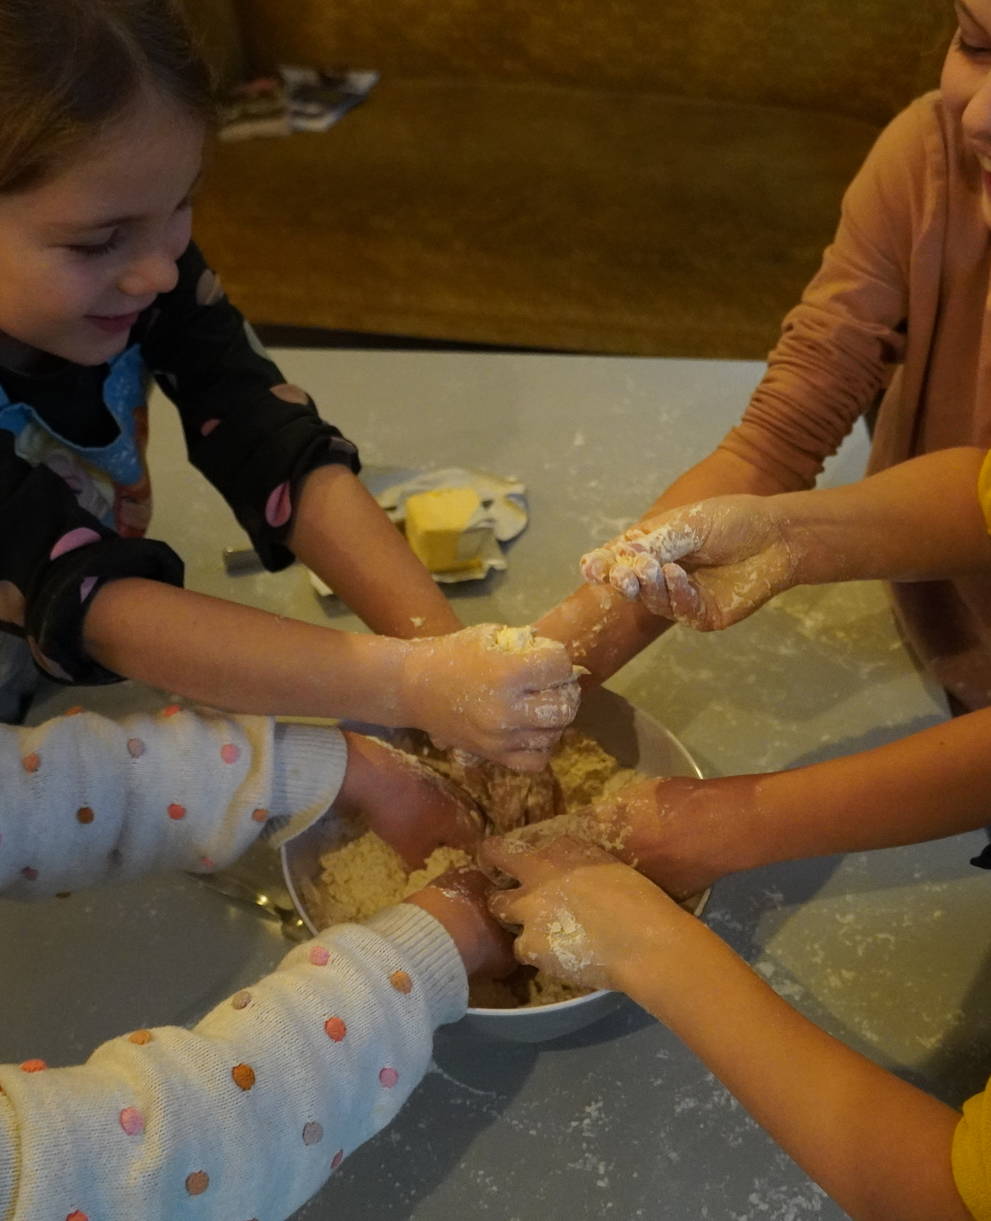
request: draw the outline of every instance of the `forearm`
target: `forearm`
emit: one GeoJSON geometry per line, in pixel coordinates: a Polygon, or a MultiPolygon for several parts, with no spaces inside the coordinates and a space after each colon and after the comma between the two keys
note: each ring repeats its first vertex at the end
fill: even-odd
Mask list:
{"type": "Polygon", "coordinates": [[[676,922],[666,921],[664,930],[618,972],[617,984],[674,1031],[771,1135],[857,1221],[971,1221],[953,1185],[949,1150],[959,1114],[839,1043],[787,1005],[706,927],[681,912],[676,922]]]}
{"type": "Polygon", "coordinates": [[[671,622],[651,614],[638,602],[629,600],[610,587],[585,584],[553,607],[534,623],[534,629],[539,635],[564,643],[574,664],[585,667],[590,673],[581,680],[585,687],[602,683],[620,669],[633,657],[672,626],[671,622]]]}
{"type": "MultiPolygon", "coordinates": [[[[671,626],[671,622],[651,613],[638,600],[630,601],[608,586],[583,585],[539,619],[534,627],[540,634],[561,641],[568,648],[574,662],[590,670],[587,685],[604,681],[671,626]]],[[[672,508],[720,494],[739,492],[768,495],[785,490],[771,475],[723,449],[717,449],[674,481],[641,517],[641,521],[672,508]]]]}
{"type": "Polygon", "coordinates": [[[400,638],[445,634],[460,629],[458,617],[423,564],[415,556],[400,533],[358,479],[343,466],[324,466],[312,471],[305,481],[288,543],[296,556],[321,578],[373,631],[400,638]]]}
{"type": "Polygon", "coordinates": [[[986,451],[975,448],[954,448],[933,453],[900,464],[860,482],[843,487],[783,496],[776,502],[787,535],[793,539],[800,583],[879,578],[906,581],[944,578],[991,568],[991,543],[977,496],[978,476],[986,451]]]}
{"type": "Polygon", "coordinates": [[[401,678],[406,642],[369,635],[345,633],[275,616],[256,609],[141,579],[123,579],[106,584],[94,597],[84,625],[84,642],[88,652],[108,669],[193,700],[246,713],[331,717],[344,715],[383,724],[402,724],[401,678]]]}
{"type": "Polygon", "coordinates": [[[728,787],[725,807],[732,824],[732,837],[723,841],[723,859],[713,863],[726,872],[779,861],[897,846],[940,838],[984,827],[991,819],[991,756],[986,747],[991,726],[991,709],[965,715],[877,748],[793,770],[710,782],[728,787]]]}

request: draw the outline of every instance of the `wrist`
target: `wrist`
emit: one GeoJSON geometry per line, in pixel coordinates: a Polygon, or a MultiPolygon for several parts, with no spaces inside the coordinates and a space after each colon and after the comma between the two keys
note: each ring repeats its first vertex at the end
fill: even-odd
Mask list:
{"type": "Polygon", "coordinates": [[[656,993],[664,994],[667,979],[676,987],[678,979],[691,969],[692,945],[697,930],[704,928],[696,918],[664,895],[659,894],[651,910],[640,909],[636,930],[631,930],[627,948],[606,968],[611,986],[647,1007],[658,1016],[656,993]]]}
{"type": "Polygon", "coordinates": [[[892,517],[884,512],[884,505],[870,496],[865,481],[830,489],[818,489],[777,498],[783,533],[793,548],[798,584],[817,584],[894,576],[904,547],[902,524],[897,513],[892,517]]]}
{"type": "Polygon", "coordinates": [[[841,498],[832,494],[834,490],[818,491],[789,492],[767,501],[785,546],[790,554],[793,570],[792,585],[816,585],[849,578],[849,517],[841,498]]]}
{"type": "Polygon", "coordinates": [[[429,663],[434,651],[433,638],[424,637],[402,642],[402,649],[397,658],[397,677],[395,687],[398,719],[397,724],[428,731],[423,706],[423,691],[425,686],[429,687],[429,663]]]}
{"type": "Polygon", "coordinates": [[[361,652],[355,659],[360,673],[361,692],[367,693],[367,698],[353,700],[354,712],[348,719],[361,720],[389,727],[412,727],[415,723],[410,717],[406,675],[407,653],[411,645],[409,641],[387,636],[356,634],[352,639],[361,652]]]}
{"type": "Polygon", "coordinates": [[[345,814],[362,809],[370,792],[374,793],[377,770],[376,765],[376,753],[380,747],[376,741],[364,734],[342,729],[341,733],[346,746],[346,770],[335,803],[337,811],[345,814]]]}
{"type": "Polygon", "coordinates": [[[771,830],[774,821],[768,816],[769,804],[762,792],[767,776],[746,774],[702,780],[677,777],[656,782],[656,810],[650,818],[639,819],[624,842],[638,870],[678,897],[687,897],[722,877],[765,863],[772,851],[771,830]]]}
{"type": "Polygon", "coordinates": [[[508,936],[488,913],[483,899],[477,896],[492,890],[486,879],[474,870],[460,875],[445,874],[442,884],[430,885],[403,901],[424,909],[439,922],[454,942],[468,975],[482,974],[495,975],[504,973],[508,936]]]}

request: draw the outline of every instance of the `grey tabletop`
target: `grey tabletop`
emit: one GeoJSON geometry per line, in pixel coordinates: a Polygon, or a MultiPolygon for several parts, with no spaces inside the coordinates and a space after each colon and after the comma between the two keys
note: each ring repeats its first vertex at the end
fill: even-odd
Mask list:
{"type": "MultiPolygon", "coordinates": [[[[298,1218],[375,1219],[482,1217],[502,1221],[648,1218],[652,1221],[799,1221],[843,1216],[668,1031],[630,1004],[579,1034],[537,1047],[483,1040],[452,1026],[438,1033],[432,1069],[394,1125],[355,1153],[298,1218]]],[[[577,555],[627,524],[671,478],[706,453],[738,416],[762,369],[757,363],[515,355],[289,351],[278,354],[287,376],[307,387],[373,466],[471,466],[526,483],[531,524],[507,549],[508,570],[447,590],[464,622],[528,622],[575,586],[577,555]]],[[[986,840],[975,834],[915,847],[780,866],[725,880],[716,887],[704,918],[789,1001],[838,1037],[955,1104],[982,1086],[989,1068],[987,925],[980,900],[989,880],[967,862],[986,840]]],[[[709,775],[787,767],[879,744],[946,718],[946,704],[901,646],[881,586],[865,583],[792,591],[727,633],[700,637],[677,628],[627,666],[610,685],[673,731],[709,775]]],[[[278,925],[186,876],[169,876],[37,906],[0,902],[0,972],[5,1000],[0,1059],[76,1063],[101,1040],[137,1026],[187,1022],[273,965],[286,949],[278,925]]],[[[337,628],[360,626],[336,603],[318,598],[299,566],[278,574],[226,575],[220,549],[245,542],[218,495],[186,464],[174,411],[156,396],[150,450],[157,495],[153,532],[185,555],[189,586],[337,628]]],[[[85,693],[86,703],[111,714],[146,706],[161,695],[128,684],[85,693]]],[[[845,483],[862,475],[868,442],[858,430],[827,468],[827,480],[845,483]]],[[[79,699],[79,692],[48,691],[31,714],[38,721],[79,699]]]]}

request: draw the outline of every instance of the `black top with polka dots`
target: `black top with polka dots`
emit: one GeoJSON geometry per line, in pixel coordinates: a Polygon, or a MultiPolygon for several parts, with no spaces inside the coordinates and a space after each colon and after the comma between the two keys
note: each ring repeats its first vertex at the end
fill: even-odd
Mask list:
{"type": "Polygon", "coordinates": [[[89,599],[104,582],[121,576],[140,576],[182,585],[183,563],[169,546],[143,537],[150,516],[151,490],[145,459],[147,428],[146,391],[152,376],[178,408],[190,460],[225,497],[266,567],[275,571],[293,562],[286,543],[297,486],[310,470],[332,462],[360,470],[356,447],[320,418],[309,395],[286,382],[238,310],[227,299],[198,249],[192,243],[179,261],[179,283],[140,315],[124,352],[108,364],[88,368],[37,352],[24,361],[0,363],[0,630],[26,637],[40,669],[60,682],[111,682],[118,678],[87,656],[82,646],[82,625],[89,599]]]}

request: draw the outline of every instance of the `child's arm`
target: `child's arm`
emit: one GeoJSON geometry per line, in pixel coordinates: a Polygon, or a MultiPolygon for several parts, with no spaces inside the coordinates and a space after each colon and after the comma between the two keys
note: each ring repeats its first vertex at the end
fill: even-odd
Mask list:
{"type": "Polygon", "coordinates": [[[84,649],[109,670],[211,705],[273,715],[346,717],[376,724],[421,728],[440,741],[527,771],[543,766],[545,755],[576,712],[578,694],[565,648],[549,644],[520,652],[499,645],[504,636],[488,624],[449,635],[412,641],[335,631],[154,582],[127,578],[105,584],[93,595],[84,626],[84,649]]]}
{"type": "MultiPolygon", "coordinates": [[[[673,620],[658,617],[639,598],[632,601],[607,584],[584,584],[538,619],[533,627],[542,635],[565,643],[575,663],[590,671],[582,685],[602,683],[669,628],[673,620]]],[[[797,485],[722,448],[718,448],[674,481],[638,521],[639,527],[668,510],[721,494],[734,493],[766,496],[792,490],[797,485]]]]}
{"type": "Polygon", "coordinates": [[[5,778],[0,813],[0,896],[30,899],[173,868],[206,873],[226,867],[261,834],[276,846],[301,833],[325,815],[331,805],[361,812],[370,826],[416,867],[438,844],[473,845],[478,835],[470,800],[417,761],[360,735],[319,726],[279,724],[262,717],[236,717],[172,706],[155,715],[135,715],[116,722],[86,711],[54,719],[34,728],[0,727],[0,774],[5,778]]]}
{"type": "Polygon", "coordinates": [[[559,828],[601,845],[679,898],[695,894],[725,875],[776,862],[917,843],[981,828],[991,822],[991,754],[987,747],[991,718],[990,709],[974,712],[874,749],[787,771],[700,780],[680,777],[634,783],[575,818],[570,816],[511,833],[525,842],[541,842],[559,828]]]}
{"type": "Polygon", "coordinates": [[[399,638],[434,636],[456,631],[462,626],[452,606],[435,581],[358,478],[343,465],[327,465],[310,472],[302,486],[300,500],[288,540],[293,553],[312,570],[375,632],[399,638]]]}
{"type": "MultiPolygon", "coordinates": [[[[356,447],[319,416],[313,401],[303,388],[288,383],[192,243],[178,260],[179,278],[175,289],[159,298],[153,316],[140,340],[143,356],[180,413],[190,460],[224,495],[267,569],[280,569],[298,557],[314,571],[374,630],[394,636],[435,635],[456,630],[461,624],[450,605],[390,520],[355,478],[359,465],[356,447]]],[[[334,387],[321,387],[321,395],[333,400],[334,387]]]]}
{"type": "Polygon", "coordinates": [[[620,988],[671,1028],[787,1151],[857,1221],[973,1221],[956,1188],[951,1167],[951,1145],[960,1114],[882,1069],[821,1031],[787,1004],[704,925],[678,907],[654,885],[597,848],[564,838],[534,853],[511,852],[494,840],[484,849],[487,862],[520,879],[522,887],[493,897],[491,907],[501,920],[523,927],[516,944],[517,956],[573,983],[620,988]]]}
{"type": "Polygon", "coordinates": [[[795,585],[875,578],[905,581],[950,577],[991,567],[991,545],[978,497],[978,476],[986,453],[974,447],[939,451],[901,464],[853,485],[767,497],[726,496],[683,507],[646,522],[583,558],[583,571],[590,581],[607,583],[629,598],[639,598],[650,612],[683,621],[700,630],[721,629],[745,617],[776,594],[795,585]]]}
{"type": "Polygon", "coordinates": [[[193,1211],[205,1221],[289,1216],[313,1194],[350,1153],[393,1118],[429,1067],[435,1027],[459,1019],[467,1003],[467,972],[506,970],[505,937],[485,911],[477,883],[445,884],[438,894],[430,887],[406,903],[383,912],[364,925],[338,925],[290,951],[277,970],[219,1005],[191,1030],[169,1027],[129,1033],[100,1046],[83,1067],[50,1068],[29,1059],[0,1069],[0,1215],[14,1218],[76,1218],[172,1221],[193,1211]]]}

